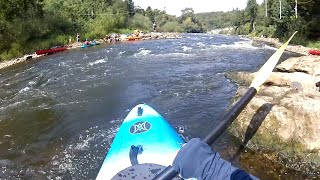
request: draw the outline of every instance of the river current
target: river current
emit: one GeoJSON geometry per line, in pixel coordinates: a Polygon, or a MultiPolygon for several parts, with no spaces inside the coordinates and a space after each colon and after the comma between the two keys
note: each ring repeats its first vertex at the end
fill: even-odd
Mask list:
{"type": "MultiPolygon", "coordinates": [[[[102,45],[90,48],[72,50],[29,61],[0,71],[0,179],[95,179],[107,151],[116,133],[118,128],[130,109],[139,103],[146,103],[156,109],[183,136],[187,139],[194,137],[204,137],[217,124],[219,119],[235,95],[238,85],[225,78],[225,72],[236,71],[257,71],[268,58],[274,53],[275,49],[268,47],[253,47],[249,39],[234,36],[199,34],[184,34],[181,39],[169,39],[133,42],[110,45],[102,45]]],[[[269,162],[267,158],[260,154],[246,150],[234,159],[234,164],[263,179],[269,179],[289,177],[302,177],[299,173],[287,170],[280,165],[269,162]]],[[[226,132],[216,143],[213,147],[227,160],[233,156],[239,146],[239,141],[226,132]]],[[[285,52],[283,59],[293,55],[285,52]]]]}

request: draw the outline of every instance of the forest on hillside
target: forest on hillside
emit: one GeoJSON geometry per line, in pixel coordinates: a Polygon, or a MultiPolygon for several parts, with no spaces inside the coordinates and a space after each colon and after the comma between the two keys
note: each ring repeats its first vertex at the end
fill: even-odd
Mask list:
{"type": "Polygon", "coordinates": [[[265,35],[263,36],[285,38],[291,34],[294,30],[299,30],[299,42],[305,42],[319,38],[320,34],[320,0],[266,0],[264,4],[258,5],[255,0],[248,0],[247,7],[243,10],[235,10],[228,12],[216,12],[195,14],[192,7],[183,9],[181,16],[178,17],[167,14],[164,10],[153,9],[149,7],[145,9],[135,6],[133,0],[8,0],[4,1],[0,1],[0,43],[0,61],[23,55],[23,54],[33,52],[38,49],[47,48],[66,44],[70,37],[74,40],[76,33],[80,33],[82,40],[85,38],[103,38],[106,34],[115,33],[131,33],[135,28],[144,31],[151,31],[154,21],[157,25],[157,31],[174,32],[199,33],[218,28],[230,27],[234,27],[233,34],[250,34],[256,36],[265,35]]]}
{"type": "Polygon", "coordinates": [[[260,5],[256,4],[256,0],[247,0],[247,7],[243,10],[238,10],[238,9],[228,12],[222,12],[200,13],[195,16],[202,24],[205,30],[209,30],[219,28],[234,27],[233,33],[236,34],[246,35],[250,34],[254,36],[264,36],[271,37],[286,38],[291,35],[294,31],[298,31],[298,38],[294,41],[298,42],[312,40],[319,40],[320,34],[320,0],[266,0],[260,5]]]}

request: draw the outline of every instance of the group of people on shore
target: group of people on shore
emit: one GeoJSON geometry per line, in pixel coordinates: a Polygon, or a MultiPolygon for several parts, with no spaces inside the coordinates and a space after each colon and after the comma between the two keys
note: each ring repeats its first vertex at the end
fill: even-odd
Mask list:
{"type": "MultiPolygon", "coordinates": [[[[107,34],[104,39],[103,39],[105,43],[113,43],[121,41],[121,36],[119,34],[115,34],[109,35],[107,34]]],[[[128,36],[140,37],[144,35],[143,31],[136,30],[130,35],[128,36]]],[[[76,42],[79,43],[81,42],[80,35],[78,32],[76,35],[76,42]]],[[[153,23],[152,28],[155,33],[156,31],[157,25],[154,21],[153,23]]],[[[85,39],[84,44],[88,45],[90,43],[86,37],[86,41],[85,39]]],[[[70,36],[69,43],[71,43],[71,38],[70,36]]]]}
{"type": "Polygon", "coordinates": [[[109,35],[107,34],[104,39],[103,39],[105,43],[115,43],[121,41],[120,35],[116,34],[109,35]]]}
{"type": "MultiPolygon", "coordinates": [[[[109,35],[107,34],[103,39],[105,43],[114,43],[120,41],[121,41],[120,35],[116,34],[109,35]]],[[[78,33],[77,32],[76,38],[76,42],[79,43],[81,42],[80,34],[78,33]]],[[[90,41],[86,38],[84,42],[83,43],[83,44],[88,45],[90,44],[90,41]]]]}

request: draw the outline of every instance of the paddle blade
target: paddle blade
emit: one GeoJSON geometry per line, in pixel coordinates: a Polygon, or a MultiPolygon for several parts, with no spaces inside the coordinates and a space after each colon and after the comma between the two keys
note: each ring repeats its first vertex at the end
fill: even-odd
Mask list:
{"type": "Polygon", "coordinates": [[[274,68],[278,62],[285,49],[291,40],[297,32],[297,30],[289,39],[289,40],[278,49],[267,61],[258,72],[256,76],[252,82],[250,86],[250,87],[254,87],[258,92],[260,87],[263,83],[264,83],[271,74],[274,68]]]}

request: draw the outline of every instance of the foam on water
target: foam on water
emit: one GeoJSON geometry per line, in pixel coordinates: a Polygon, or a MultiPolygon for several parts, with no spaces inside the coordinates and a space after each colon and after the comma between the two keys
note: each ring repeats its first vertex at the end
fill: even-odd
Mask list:
{"type": "Polygon", "coordinates": [[[164,57],[183,57],[181,56],[186,57],[192,56],[192,54],[180,53],[169,53],[165,54],[161,54],[155,55],[153,56],[164,57]]]}
{"type": "Polygon", "coordinates": [[[28,84],[30,86],[32,86],[36,84],[36,82],[34,81],[29,81],[28,84]]]}
{"type": "Polygon", "coordinates": [[[135,57],[139,57],[149,55],[151,52],[151,50],[147,50],[143,49],[144,50],[141,50],[137,53],[134,54],[135,57]]]}
{"type": "Polygon", "coordinates": [[[104,63],[107,61],[104,59],[100,59],[93,62],[91,62],[87,65],[92,66],[98,64],[104,63]]]}
{"type": "Polygon", "coordinates": [[[197,45],[199,47],[204,47],[206,45],[201,42],[198,42],[197,45]]]}
{"type": "Polygon", "coordinates": [[[273,50],[277,50],[278,49],[267,45],[264,45],[264,48],[273,50]]]}
{"type": "Polygon", "coordinates": [[[29,91],[30,87],[26,87],[24,88],[19,91],[19,93],[23,93],[24,92],[29,91]]]}
{"type": "Polygon", "coordinates": [[[53,170],[55,173],[48,176],[49,179],[57,177],[57,174],[63,173],[67,173],[74,179],[85,179],[89,176],[95,176],[98,172],[92,172],[92,169],[99,169],[105,157],[104,155],[101,156],[101,150],[103,151],[102,154],[106,153],[105,150],[111,143],[118,129],[118,127],[122,120],[114,120],[118,123],[113,123],[112,127],[104,130],[104,126],[99,127],[99,126],[92,127],[86,130],[73,140],[67,145],[62,147],[63,148],[62,152],[57,154],[52,157],[50,164],[54,167],[53,170]]]}
{"type": "Polygon", "coordinates": [[[190,47],[184,46],[182,48],[184,52],[189,51],[190,51],[194,48],[190,47]]]}
{"type": "Polygon", "coordinates": [[[8,105],[6,105],[2,107],[0,107],[0,111],[3,111],[8,109],[9,108],[14,108],[26,102],[25,100],[21,100],[23,101],[19,101],[8,105]]]}
{"type": "Polygon", "coordinates": [[[208,46],[215,49],[220,48],[228,48],[243,49],[259,49],[256,47],[252,46],[252,41],[238,41],[240,42],[236,42],[233,44],[226,44],[214,45],[210,45],[208,46]]]}

